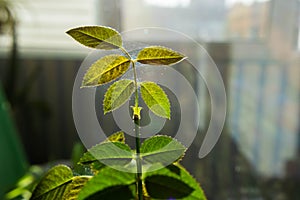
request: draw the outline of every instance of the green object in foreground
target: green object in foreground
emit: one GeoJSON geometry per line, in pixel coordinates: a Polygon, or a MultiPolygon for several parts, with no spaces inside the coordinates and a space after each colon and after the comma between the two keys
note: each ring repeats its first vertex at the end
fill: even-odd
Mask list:
{"type": "Polygon", "coordinates": [[[4,192],[7,192],[16,182],[21,176],[25,174],[25,173],[28,168],[28,164],[20,142],[17,136],[17,132],[11,117],[10,114],[9,104],[6,100],[2,91],[1,84],[0,87],[0,162],[2,163],[0,167],[0,199],[3,199],[4,192]]]}
{"type": "Polygon", "coordinates": [[[151,136],[142,142],[140,139],[141,135],[139,127],[141,116],[140,97],[149,109],[156,115],[170,120],[171,116],[170,102],[167,95],[157,83],[147,81],[139,82],[136,66],[138,62],[143,68],[149,65],[162,66],[170,66],[184,60],[185,56],[169,48],[160,46],[151,46],[140,49],[135,59],[123,46],[121,35],[116,30],[102,26],[90,26],[71,29],[67,33],[80,43],[88,47],[105,50],[118,49],[122,52],[122,55],[113,54],[104,56],[90,66],[83,78],[81,88],[90,87],[97,87],[114,81],[106,91],[103,103],[104,115],[117,109],[134,96],[134,103],[131,107],[133,112],[132,121],[134,125],[135,141],[135,150],[125,143],[126,138],[124,133],[120,131],[112,135],[106,140],[90,148],[79,160],[79,164],[93,173],[89,174],[85,173],[80,174],[66,166],[60,165],[50,169],[34,190],[30,200],[72,200],[76,199],[81,200],[111,199],[126,200],[174,199],[197,200],[206,200],[205,194],[195,179],[178,163],[185,154],[186,147],[174,138],[164,135],[151,136]],[[130,69],[134,70],[132,79],[123,79],[122,76],[130,69]]]}

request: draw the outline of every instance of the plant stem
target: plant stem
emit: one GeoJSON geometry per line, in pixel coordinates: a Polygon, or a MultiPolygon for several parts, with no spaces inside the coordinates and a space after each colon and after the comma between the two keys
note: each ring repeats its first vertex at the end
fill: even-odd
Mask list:
{"type": "MultiPolygon", "coordinates": [[[[139,127],[140,123],[140,113],[133,112],[133,118],[135,126],[136,147],[136,154],[137,172],[137,185],[138,199],[141,200],[143,199],[142,180],[142,168],[140,154],[140,131],[139,127]]],[[[138,110],[138,92],[137,77],[135,64],[136,63],[132,62],[134,76],[135,88],[135,104],[134,108],[138,110]]]]}
{"type": "Polygon", "coordinates": [[[131,61],[133,69],[134,78],[135,92],[135,103],[133,111],[133,121],[135,125],[135,133],[136,141],[135,139],[136,145],[136,157],[137,173],[136,180],[137,192],[138,200],[142,200],[143,199],[143,195],[142,176],[142,166],[140,154],[140,131],[139,127],[140,123],[140,113],[138,102],[139,101],[138,94],[137,74],[136,71],[135,63],[129,53],[123,48],[121,48],[121,49],[131,61]]]}
{"type": "Polygon", "coordinates": [[[140,119],[138,118],[134,118],[135,127],[136,141],[136,153],[137,171],[137,179],[136,181],[137,185],[138,199],[141,200],[143,199],[142,179],[142,168],[140,154],[140,144],[139,127],[140,119]]]}
{"type": "MultiPolygon", "coordinates": [[[[129,53],[122,47],[120,49],[131,61],[133,69],[134,77],[135,93],[135,104],[134,106],[137,110],[138,106],[138,91],[137,76],[136,70],[135,63],[133,60],[133,59],[129,53]]],[[[137,117],[140,118],[140,117],[141,116],[137,117]]]]}

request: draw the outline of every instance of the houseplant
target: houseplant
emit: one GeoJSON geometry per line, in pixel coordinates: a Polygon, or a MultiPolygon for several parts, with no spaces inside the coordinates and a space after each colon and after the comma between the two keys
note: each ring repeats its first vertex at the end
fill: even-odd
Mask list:
{"type": "Polygon", "coordinates": [[[32,194],[31,199],[130,199],[206,199],[205,195],[197,182],[179,163],[187,149],[178,141],[171,137],[163,135],[156,135],[148,138],[141,143],[141,134],[139,130],[141,117],[140,97],[149,109],[157,116],[168,119],[171,117],[170,104],[168,97],[162,88],[154,82],[138,82],[136,70],[136,63],[140,64],[144,67],[151,65],[159,66],[164,65],[172,65],[182,61],[185,56],[171,49],[160,46],[150,46],[140,49],[134,56],[123,47],[121,34],[112,28],[101,26],[89,26],[71,29],[67,33],[81,44],[91,48],[107,50],[119,49],[122,53],[103,56],[99,60],[92,64],[83,78],[82,87],[96,87],[113,82],[105,93],[103,104],[104,114],[114,111],[134,96],[134,103],[132,107],[132,122],[135,126],[135,150],[125,143],[125,135],[122,131],[114,133],[104,141],[89,149],[79,160],[79,164],[85,167],[85,172],[80,174],[64,165],[58,165],[49,170],[36,187],[32,194]],[[130,67],[133,71],[133,79],[122,79],[122,76],[130,67]]]}

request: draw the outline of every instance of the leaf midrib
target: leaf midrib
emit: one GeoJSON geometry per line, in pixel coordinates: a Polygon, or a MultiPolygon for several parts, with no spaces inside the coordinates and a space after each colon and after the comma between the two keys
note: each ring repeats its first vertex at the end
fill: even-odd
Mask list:
{"type": "Polygon", "coordinates": [[[169,57],[164,56],[162,57],[148,58],[137,58],[137,61],[146,60],[157,60],[168,59],[179,58],[183,58],[181,59],[185,58],[181,56],[167,56],[169,57]]]}
{"type": "MultiPolygon", "coordinates": [[[[123,91],[122,89],[122,93],[121,91],[120,95],[117,96],[112,103],[113,106],[116,101],[117,100],[118,100],[121,95],[124,94],[124,93],[127,89],[129,86],[130,85],[134,82],[131,80],[130,80],[126,86],[126,88],[125,86],[123,91]]],[[[133,90],[130,95],[131,96],[134,91],[135,90],[133,90]]]]}
{"type": "Polygon", "coordinates": [[[109,69],[104,69],[106,70],[102,73],[105,74],[110,71],[114,68],[121,65],[125,64],[126,62],[130,62],[130,60],[125,57],[127,60],[125,60],[116,66],[109,69]]]}
{"type": "Polygon", "coordinates": [[[177,151],[185,151],[185,148],[180,148],[176,149],[172,149],[165,151],[160,151],[158,150],[150,152],[145,153],[141,153],[141,156],[144,157],[151,156],[152,155],[156,155],[162,153],[169,153],[170,152],[171,153],[177,151]]]}
{"type": "Polygon", "coordinates": [[[89,161],[80,161],[80,163],[85,164],[87,164],[102,160],[106,160],[121,159],[132,159],[132,153],[129,157],[129,154],[128,156],[116,157],[110,157],[100,158],[96,159],[98,158],[87,160],[89,161]]]}
{"type": "Polygon", "coordinates": [[[71,177],[69,180],[63,183],[62,183],[51,189],[46,192],[39,195],[34,198],[35,199],[36,199],[51,192],[52,191],[59,188],[60,187],[66,184],[68,184],[72,182],[73,181],[71,177]]]}
{"type": "MultiPolygon", "coordinates": [[[[90,80],[85,83],[88,84],[94,81],[95,80],[99,79],[101,76],[114,68],[123,64],[127,62],[129,62],[129,60],[126,60],[117,65],[111,68],[110,69],[110,70],[105,69],[107,68],[107,67],[100,73],[94,77],[90,79],[88,79],[90,80]]],[[[98,85],[101,85],[101,83],[98,83],[98,85]]]]}
{"type": "MultiPolygon", "coordinates": [[[[80,33],[85,34],[85,35],[94,39],[100,40],[100,43],[98,44],[99,46],[101,42],[106,43],[115,47],[119,47],[118,48],[120,47],[112,43],[102,39],[95,37],[88,33],[81,30],[78,30],[80,33]]],[[[118,34],[114,34],[113,37],[118,36],[118,34]]]]}
{"type": "Polygon", "coordinates": [[[143,85],[140,85],[145,89],[146,89],[147,92],[151,97],[153,99],[158,103],[154,105],[158,105],[162,108],[164,109],[162,110],[165,110],[163,106],[159,103],[159,101],[155,98],[154,97],[151,93],[152,92],[148,92],[150,91],[143,85]]]}

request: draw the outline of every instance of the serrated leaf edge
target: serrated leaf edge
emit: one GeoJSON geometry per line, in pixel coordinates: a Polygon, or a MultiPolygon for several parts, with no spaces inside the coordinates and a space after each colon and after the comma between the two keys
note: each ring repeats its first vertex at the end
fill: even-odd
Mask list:
{"type": "MultiPolygon", "coordinates": [[[[104,83],[93,85],[83,85],[84,81],[84,78],[90,69],[95,63],[104,58],[110,56],[114,56],[125,57],[127,60],[118,65],[121,65],[127,62],[131,62],[131,60],[126,57],[122,55],[116,54],[109,54],[111,55],[107,55],[102,57],[93,63],[86,71],[83,77],[82,83],[81,84],[80,89],[84,88],[88,88],[101,86],[109,83],[117,79],[126,73],[130,67],[130,65],[126,71],[117,77],[116,78],[104,83]]],[[[102,71],[106,73],[109,70],[104,70],[106,71],[102,71]]],[[[104,74],[103,72],[102,74],[104,74]]]]}
{"type": "MultiPolygon", "coordinates": [[[[204,196],[205,200],[207,200],[205,193],[200,184],[192,174],[190,174],[190,172],[183,167],[180,163],[177,162],[175,163],[170,164],[173,165],[184,171],[185,173],[189,175],[196,184],[200,189],[202,192],[204,196]]],[[[149,176],[148,173],[144,173],[142,179],[145,181],[146,178],[154,175],[156,175],[151,172],[149,176]]],[[[174,176],[179,180],[181,180],[181,176],[180,176],[175,173],[174,176]]],[[[163,175],[169,177],[174,178],[174,177],[167,174],[165,174],[163,175]]],[[[185,184],[190,185],[188,184],[183,180],[182,180],[185,184]]]]}
{"type": "MultiPolygon", "coordinates": [[[[170,101],[167,95],[163,89],[163,88],[160,87],[157,83],[149,81],[144,81],[146,82],[142,82],[139,84],[140,88],[142,87],[143,83],[153,83],[159,87],[164,93],[166,95],[169,106],[169,116],[166,117],[166,116],[161,115],[158,113],[152,111],[146,103],[142,95],[141,94],[142,98],[147,106],[151,111],[152,112],[156,115],[160,117],[169,119],[170,121],[171,115],[171,108],[170,110],[171,105],[170,101]]],[[[153,97],[152,94],[151,97],[153,97]]]]}
{"type": "Polygon", "coordinates": [[[201,190],[202,191],[205,198],[206,199],[207,199],[205,193],[200,184],[194,176],[195,175],[193,175],[186,169],[185,168],[185,167],[178,162],[177,163],[173,163],[173,165],[174,165],[186,172],[194,181],[201,190]]]}
{"type": "MultiPolygon", "coordinates": [[[[148,46],[144,48],[137,54],[137,59],[136,57],[135,61],[141,63],[138,58],[139,53],[145,49],[152,48],[163,48],[174,52],[182,56],[182,58],[176,62],[170,64],[164,65],[167,66],[171,66],[183,61],[184,60],[188,58],[188,57],[179,52],[167,47],[159,45],[155,45],[151,46],[148,46]]],[[[144,60],[154,60],[152,59],[141,59],[144,60]]],[[[177,57],[172,57],[175,58],[177,57]]],[[[163,65],[162,63],[161,65],[163,65]]]]}
{"type": "MultiPolygon", "coordinates": [[[[177,160],[173,162],[173,164],[175,163],[179,163],[185,155],[185,154],[187,150],[187,148],[179,141],[177,139],[167,135],[156,135],[154,136],[153,136],[149,138],[146,139],[141,145],[141,149],[142,151],[142,147],[145,141],[151,138],[152,140],[152,138],[161,137],[163,136],[164,137],[170,138],[175,141],[182,145],[184,148],[184,150],[182,154],[177,160]]],[[[143,153],[141,152],[140,154],[143,159],[143,155],[150,155],[150,152],[149,154],[145,153],[143,153]]],[[[171,143],[166,144],[168,145],[171,143]]],[[[157,151],[152,151],[155,152],[157,151]]],[[[159,152],[158,150],[157,152],[159,152]]]]}
{"type": "MultiPolygon", "coordinates": [[[[59,164],[57,165],[56,165],[51,168],[46,172],[38,183],[35,187],[32,193],[32,195],[35,194],[35,191],[40,184],[41,183],[44,181],[45,181],[46,176],[47,176],[51,173],[54,168],[61,167],[63,167],[71,171],[72,172],[71,168],[68,166],[63,164],[59,164]]],[[[62,186],[63,185],[67,184],[72,182],[72,178],[74,177],[72,177],[70,178],[64,182],[60,184],[56,185],[57,186],[49,190],[48,191],[41,194],[35,196],[35,198],[30,198],[32,199],[34,199],[32,200],[37,199],[43,195],[44,195],[62,186]]]]}
{"type": "MultiPolygon", "coordinates": [[[[114,83],[106,90],[103,101],[103,107],[104,114],[111,112],[119,108],[127,102],[131,97],[134,92],[134,89],[129,96],[129,98],[120,105],[117,107],[115,107],[115,108],[108,111],[105,111],[104,108],[105,110],[104,101],[106,98],[107,92],[114,84],[118,82],[117,80],[115,83],[114,83]]],[[[119,81],[127,80],[130,80],[125,88],[126,88],[132,83],[134,83],[134,81],[129,79],[123,79],[119,81]]]]}
{"type": "MultiPolygon", "coordinates": [[[[67,31],[65,32],[68,34],[72,37],[72,39],[84,46],[92,49],[96,49],[95,48],[87,46],[83,44],[82,44],[79,42],[69,34],[69,31],[81,28],[90,28],[99,27],[109,29],[114,31],[114,33],[115,31],[117,35],[120,36],[121,40],[121,46],[118,46],[109,42],[105,41],[107,40],[102,40],[102,41],[107,43],[113,46],[117,47],[119,47],[115,49],[117,49],[122,47],[123,45],[123,41],[120,33],[115,29],[111,27],[105,26],[82,26],[78,27],[70,29],[67,31]]],[[[85,34],[91,37],[92,37],[91,35],[84,33],[85,34]]],[[[97,37],[96,39],[98,39],[97,37]]]]}
{"type": "MultiPolygon", "coordinates": [[[[126,144],[126,142],[125,133],[122,131],[118,131],[113,133],[109,136],[102,142],[100,143],[109,142],[116,142],[116,141],[112,141],[111,138],[111,137],[120,133],[121,133],[122,137],[124,138],[124,142],[120,142],[125,144],[126,144]]],[[[118,142],[119,142],[121,141],[117,141],[118,142]]]]}
{"type": "MultiPolygon", "coordinates": [[[[119,141],[113,142],[104,140],[104,141],[97,144],[86,150],[88,151],[84,153],[83,156],[82,156],[77,164],[84,166],[84,165],[88,165],[96,161],[97,161],[101,162],[99,160],[95,158],[96,159],[92,161],[87,163],[82,163],[81,160],[87,153],[90,153],[92,155],[94,155],[89,152],[89,150],[97,146],[98,145],[109,143],[118,143],[126,145],[131,151],[132,153],[132,150],[128,144],[121,142],[117,142],[119,141]]],[[[107,159],[109,159],[108,157],[107,159]]],[[[111,157],[110,159],[112,159],[111,157]]]]}
{"type": "MultiPolygon", "coordinates": [[[[85,184],[81,186],[84,187],[84,185],[94,176],[83,175],[79,175],[81,176],[76,176],[72,177],[71,182],[69,184],[63,194],[63,199],[66,199],[67,196],[76,190],[76,192],[77,190],[79,195],[79,193],[82,188],[78,188],[78,186],[74,189],[73,187],[73,190],[70,190],[68,187],[70,187],[70,185],[76,180],[74,179],[83,178],[88,179],[84,182],[85,184]]],[[[75,198],[77,197],[73,198],[71,199],[77,199],[75,198]]],[[[78,195],[77,196],[78,198],[78,195]]]]}

